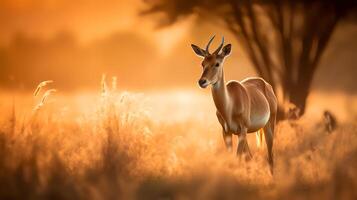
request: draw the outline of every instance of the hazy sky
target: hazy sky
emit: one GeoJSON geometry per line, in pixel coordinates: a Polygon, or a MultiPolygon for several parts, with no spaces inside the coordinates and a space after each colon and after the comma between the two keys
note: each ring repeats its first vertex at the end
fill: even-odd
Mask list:
{"type": "Polygon", "coordinates": [[[155,18],[143,20],[138,13],[146,8],[142,0],[47,0],[0,0],[0,32],[0,41],[4,43],[9,41],[14,33],[23,32],[31,36],[47,38],[53,37],[60,31],[71,31],[81,42],[85,44],[95,39],[107,37],[114,32],[123,31],[132,31],[149,39],[154,39],[158,46],[164,50],[173,45],[179,39],[184,36],[187,31],[192,25],[192,20],[187,20],[172,27],[159,30],[155,30],[155,18]]]}
{"type": "MultiPolygon", "coordinates": [[[[194,87],[201,72],[200,64],[201,60],[193,54],[189,44],[194,43],[203,47],[211,35],[215,34],[219,37],[224,35],[227,42],[233,43],[233,53],[227,60],[225,66],[226,79],[241,79],[245,77],[255,75],[250,63],[234,37],[218,26],[213,24],[195,21],[194,17],[185,19],[174,25],[163,29],[155,29],[160,16],[139,16],[139,12],[145,8],[145,4],[140,0],[0,0],[0,87],[32,88],[40,81],[53,78],[59,86],[67,89],[84,88],[91,88],[97,85],[103,72],[111,76],[118,76],[118,81],[123,87],[132,88],[194,87]]],[[[356,91],[351,74],[356,72],[355,56],[356,50],[357,27],[353,26],[337,30],[322,60],[315,83],[321,88],[346,88],[356,91]],[[331,86],[331,79],[338,83],[331,86]]],[[[214,46],[220,42],[218,38],[213,45],[214,46]]]]}

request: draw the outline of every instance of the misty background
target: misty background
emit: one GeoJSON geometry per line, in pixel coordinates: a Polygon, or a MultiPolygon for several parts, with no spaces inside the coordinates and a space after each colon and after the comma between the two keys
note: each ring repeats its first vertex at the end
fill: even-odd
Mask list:
{"type": "MultiPolygon", "coordinates": [[[[190,44],[194,43],[203,47],[211,35],[225,36],[226,41],[233,44],[232,54],[226,61],[225,68],[226,80],[235,79],[239,80],[255,74],[251,64],[240,46],[232,35],[219,26],[193,16],[169,27],[158,28],[155,22],[159,16],[142,16],[138,14],[147,6],[139,0],[109,0],[101,1],[97,0],[85,1],[54,0],[50,1],[31,0],[2,0],[0,4],[0,89],[31,90],[41,81],[50,79],[55,81],[57,88],[64,91],[72,91],[82,89],[98,89],[101,76],[104,72],[109,76],[118,76],[118,88],[136,90],[146,90],[176,88],[197,88],[197,80],[201,74],[200,59],[192,52],[190,44]]],[[[356,43],[357,33],[357,25],[346,22],[338,25],[322,58],[314,79],[312,89],[327,92],[347,92],[351,94],[357,94],[357,85],[355,79],[357,72],[356,59],[357,47],[356,43]]],[[[218,45],[218,39],[213,45],[218,45]]]]}

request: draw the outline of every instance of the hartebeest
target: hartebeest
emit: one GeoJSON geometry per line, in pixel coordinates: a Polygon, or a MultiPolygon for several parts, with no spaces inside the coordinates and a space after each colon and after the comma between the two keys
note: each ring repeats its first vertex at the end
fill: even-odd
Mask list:
{"type": "Polygon", "coordinates": [[[203,71],[198,83],[201,88],[205,88],[210,85],[215,106],[217,110],[216,113],[219,123],[222,125],[224,142],[230,152],[232,148],[232,134],[238,135],[238,140],[237,155],[244,153],[251,156],[246,137],[246,134],[256,132],[263,128],[265,135],[268,153],[268,161],[272,171],[273,163],[273,153],[272,153],[274,133],[274,129],[276,121],[277,107],[277,100],[271,85],[261,78],[254,77],[245,79],[241,81],[230,81],[226,84],[224,79],[223,66],[224,59],[231,53],[231,44],[227,44],[223,48],[224,38],[218,48],[212,53],[209,52],[209,47],[215,37],[213,36],[209,41],[205,50],[193,44],[191,45],[194,51],[198,56],[203,57],[202,67],[203,71]]]}

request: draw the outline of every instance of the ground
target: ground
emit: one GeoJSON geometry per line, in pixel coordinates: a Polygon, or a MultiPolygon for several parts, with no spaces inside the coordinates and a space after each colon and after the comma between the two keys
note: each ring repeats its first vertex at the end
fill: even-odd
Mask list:
{"type": "Polygon", "coordinates": [[[36,108],[41,99],[35,98],[30,94],[14,94],[2,93],[0,104],[1,115],[0,120],[0,199],[318,199],[357,199],[357,124],[350,121],[340,121],[338,128],[331,133],[326,132],[320,117],[311,118],[305,117],[296,121],[281,121],[277,126],[274,143],[275,168],[274,175],[270,174],[269,168],[266,158],[266,149],[257,149],[254,133],[247,137],[254,158],[249,161],[236,157],[235,152],[230,154],[225,150],[219,123],[215,117],[213,103],[209,95],[205,93],[199,94],[184,90],[146,93],[110,92],[65,95],[58,92],[49,96],[44,105],[36,108]]]}

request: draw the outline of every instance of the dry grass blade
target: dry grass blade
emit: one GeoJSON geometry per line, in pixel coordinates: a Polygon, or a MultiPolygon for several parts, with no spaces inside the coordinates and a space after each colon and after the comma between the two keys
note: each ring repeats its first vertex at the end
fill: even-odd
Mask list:
{"type": "Polygon", "coordinates": [[[57,91],[56,89],[49,89],[51,90],[47,90],[42,97],[41,102],[36,105],[34,109],[34,111],[38,111],[42,106],[44,106],[45,103],[49,96],[53,93],[57,91]]]}
{"type": "Polygon", "coordinates": [[[112,78],[112,91],[116,91],[117,89],[117,78],[118,77],[114,76],[112,78]]]}
{"type": "Polygon", "coordinates": [[[56,89],[49,89],[51,90],[47,90],[43,96],[41,102],[42,103],[44,104],[47,98],[53,93],[57,91],[56,89]]]}
{"type": "Polygon", "coordinates": [[[101,84],[101,92],[102,96],[105,96],[107,92],[106,76],[105,74],[104,74],[102,75],[101,84]]]}
{"type": "Polygon", "coordinates": [[[44,104],[41,102],[37,104],[34,109],[35,112],[39,110],[44,104]]]}
{"type": "Polygon", "coordinates": [[[40,83],[39,84],[36,89],[33,95],[36,96],[38,95],[42,88],[46,86],[48,84],[53,83],[53,80],[45,80],[47,81],[43,81],[40,83]]]}

